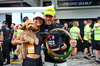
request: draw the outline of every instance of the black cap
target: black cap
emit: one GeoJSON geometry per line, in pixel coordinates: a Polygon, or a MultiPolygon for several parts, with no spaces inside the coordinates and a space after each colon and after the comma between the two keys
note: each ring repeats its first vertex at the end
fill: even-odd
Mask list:
{"type": "Polygon", "coordinates": [[[6,24],[7,25],[8,25],[7,21],[3,21],[2,23],[6,24]]]}
{"type": "Polygon", "coordinates": [[[100,16],[98,17],[97,18],[96,20],[98,20],[96,21],[100,20],[100,16]]]}

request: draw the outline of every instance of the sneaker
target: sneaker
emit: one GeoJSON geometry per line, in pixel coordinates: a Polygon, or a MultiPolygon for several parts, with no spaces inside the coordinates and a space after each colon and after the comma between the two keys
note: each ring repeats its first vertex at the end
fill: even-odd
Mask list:
{"type": "Polygon", "coordinates": [[[100,58],[99,59],[100,61],[100,58]]]}
{"type": "Polygon", "coordinates": [[[96,56],[91,56],[91,59],[94,59],[95,57],[96,56]]]}
{"type": "Polygon", "coordinates": [[[91,56],[90,52],[88,55],[89,56],[91,56]]]}
{"type": "Polygon", "coordinates": [[[18,59],[15,58],[11,61],[14,61],[18,59]]]}
{"type": "Polygon", "coordinates": [[[71,57],[74,58],[74,55],[71,54],[71,57]]]}
{"type": "Polygon", "coordinates": [[[3,64],[6,64],[8,62],[3,62],[3,64]]]}
{"type": "Polygon", "coordinates": [[[88,57],[84,56],[84,59],[90,60],[88,57]]]}
{"type": "Polygon", "coordinates": [[[11,64],[9,63],[7,63],[3,65],[11,66],[11,64]]]}
{"type": "Polygon", "coordinates": [[[78,59],[79,58],[74,58],[73,61],[77,61],[78,59]]]}
{"type": "Polygon", "coordinates": [[[11,58],[11,59],[15,59],[13,58],[15,57],[11,58]]]}
{"type": "Polygon", "coordinates": [[[14,58],[14,60],[17,60],[19,58],[14,58]]]}
{"type": "Polygon", "coordinates": [[[98,60],[94,61],[98,64],[100,64],[100,61],[98,60]]]}

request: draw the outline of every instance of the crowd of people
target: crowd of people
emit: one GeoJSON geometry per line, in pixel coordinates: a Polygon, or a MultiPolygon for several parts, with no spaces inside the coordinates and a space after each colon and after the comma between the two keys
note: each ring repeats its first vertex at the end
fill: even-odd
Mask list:
{"type": "MultiPolygon", "coordinates": [[[[44,14],[37,12],[35,14],[33,18],[33,20],[36,26],[38,27],[39,31],[38,31],[35,33],[37,38],[39,39],[39,41],[38,45],[35,46],[35,52],[33,53],[28,53],[27,51],[26,58],[22,60],[24,61],[20,61],[22,62],[22,66],[43,66],[42,60],[41,57],[41,49],[43,48],[44,53],[45,57],[44,60],[45,58],[44,66],[67,66],[66,59],[59,61],[54,60],[48,53],[47,51],[46,44],[46,39],[49,32],[53,29],[57,28],[61,28],[69,32],[73,39],[74,40],[70,40],[70,37],[67,35],[65,33],[63,37],[62,34],[58,32],[57,34],[52,34],[51,37],[55,37],[52,39],[53,38],[48,38],[51,40],[47,40],[50,41],[49,45],[52,50],[56,50],[57,51],[53,51],[58,54],[64,54],[61,52],[68,48],[69,45],[73,46],[72,47],[72,51],[71,56],[75,56],[73,58],[74,61],[78,60],[77,55],[77,51],[79,47],[78,45],[79,45],[81,39],[81,43],[85,44],[84,45],[84,58],[88,60],[90,59],[86,56],[87,52],[89,52],[91,56],[91,57],[93,60],[96,56],[96,59],[95,59],[98,64],[100,64],[100,62],[98,58],[98,53],[100,50],[100,17],[97,17],[97,23],[95,23],[93,29],[90,28],[90,26],[92,22],[92,20],[88,19],[90,20],[85,20],[84,23],[85,24],[84,29],[84,37],[82,38],[80,33],[79,22],[74,20],[73,25],[69,30],[68,25],[68,23],[64,23],[64,25],[60,24],[60,20],[58,19],[56,19],[56,13],[54,9],[50,7],[44,10],[44,14]],[[93,32],[94,30],[94,38],[96,46],[95,56],[93,55],[91,43],[91,31],[93,32]],[[62,40],[64,39],[62,38],[68,38],[66,39],[62,40]],[[59,48],[58,50],[56,49],[59,48]]],[[[25,44],[30,43],[27,41],[21,41],[20,38],[21,33],[25,30],[20,30],[19,28],[28,20],[30,19],[28,17],[24,17],[23,20],[23,24],[19,24],[17,25],[14,23],[11,24],[11,29],[9,29],[7,21],[3,21],[2,24],[2,28],[0,34],[1,35],[0,38],[0,51],[1,49],[0,54],[1,54],[2,52],[2,56],[0,55],[0,62],[0,66],[3,66],[3,62],[4,64],[5,65],[9,65],[10,63],[10,53],[12,50],[12,48],[14,53],[15,49],[19,47],[22,43],[25,44]],[[6,58],[8,62],[4,63],[6,58]],[[4,50],[1,50],[2,49],[4,50]],[[2,60],[1,58],[2,57],[2,60]]],[[[14,57],[11,59],[15,60],[18,59],[18,56],[14,54],[14,57]]]]}

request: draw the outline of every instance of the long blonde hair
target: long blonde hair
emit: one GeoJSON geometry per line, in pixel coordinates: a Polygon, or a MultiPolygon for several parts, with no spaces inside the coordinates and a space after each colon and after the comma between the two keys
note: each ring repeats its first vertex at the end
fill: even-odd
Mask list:
{"type": "Polygon", "coordinates": [[[79,22],[78,21],[74,21],[73,24],[73,26],[77,26],[78,27],[79,26],[79,22]]]}

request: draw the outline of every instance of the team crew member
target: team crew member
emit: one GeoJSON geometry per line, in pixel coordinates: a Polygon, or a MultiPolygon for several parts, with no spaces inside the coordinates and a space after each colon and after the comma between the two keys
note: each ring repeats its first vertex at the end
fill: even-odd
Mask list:
{"type": "Polygon", "coordinates": [[[81,37],[80,33],[80,29],[78,28],[79,24],[79,22],[78,21],[74,21],[73,23],[73,27],[70,29],[70,33],[73,39],[76,40],[77,40],[77,46],[73,48],[73,52],[74,58],[73,60],[78,60],[76,57],[78,47],[79,43],[79,37],[82,43],[83,43],[82,37],[81,37]]]}
{"type": "MultiPolygon", "coordinates": [[[[13,36],[12,41],[20,35],[23,31],[23,30],[18,29],[21,28],[19,27],[23,25],[19,24],[14,27],[14,32],[13,36]]],[[[23,23],[24,25],[25,21],[29,19],[27,16],[23,18],[23,23]]],[[[20,45],[17,45],[17,49],[19,46],[20,45]]],[[[15,57],[15,59],[16,59],[16,58],[15,57]]]]}
{"type": "MultiPolygon", "coordinates": [[[[11,42],[13,42],[15,38],[16,38],[24,31],[19,29],[21,25],[22,27],[22,24],[17,24],[19,25],[15,25],[14,28],[14,32],[11,42]]],[[[23,18],[23,23],[24,25],[25,21],[29,19],[27,16],[23,18]]],[[[16,48],[20,47],[18,46],[20,45],[13,45],[13,48],[15,52],[16,48]]],[[[15,60],[18,59],[18,56],[14,54],[14,57],[11,59],[15,60]]]]}
{"type": "MultiPolygon", "coordinates": [[[[46,45],[46,38],[49,31],[53,29],[61,27],[59,26],[61,25],[58,26],[54,24],[54,19],[56,18],[56,14],[55,10],[51,7],[47,8],[44,10],[45,27],[45,31],[44,34],[45,32],[44,37],[44,49],[45,61],[44,66],[67,66],[66,61],[67,60],[57,61],[51,58],[47,52],[46,45]]],[[[49,36],[49,41],[51,42],[48,43],[51,49],[55,49],[59,47],[60,45],[61,47],[62,48],[58,48],[61,50],[56,50],[55,53],[59,54],[63,54],[63,52],[62,51],[66,49],[69,44],[69,40],[70,40],[68,35],[66,36],[62,36],[64,37],[60,36],[62,35],[59,31],[57,32],[55,33],[57,34],[53,34],[49,36]],[[65,37],[67,38],[65,43],[63,43],[63,39],[61,38],[65,37]]],[[[73,41],[74,40],[71,41],[72,43],[73,41]]]]}
{"type": "MultiPolygon", "coordinates": [[[[35,45],[34,53],[28,53],[27,52],[26,57],[23,61],[22,66],[44,66],[42,64],[41,53],[40,55],[41,51],[41,46],[43,42],[43,40],[41,36],[40,37],[40,32],[39,31],[35,33],[37,38],[39,39],[39,44],[37,45],[35,45]]],[[[38,27],[41,32],[41,28],[42,30],[44,26],[43,18],[43,14],[41,13],[35,13],[34,18],[33,20],[38,27]]],[[[12,42],[14,45],[19,44],[21,44],[22,41],[20,41],[20,36],[19,34],[18,38],[17,38],[12,42]]],[[[27,41],[23,41],[23,44],[28,43],[27,41]]]]}
{"type": "Polygon", "coordinates": [[[87,20],[85,20],[83,21],[84,25],[87,25],[87,20]]]}
{"type": "Polygon", "coordinates": [[[91,50],[92,49],[91,44],[91,27],[90,26],[92,22],[92,20],[88,20],[87,22],[88,22],[86,26],[85,24],[84,31],[84,38],[83,36],[84,42],[84,48],[85,46],[84,53],[84,58],[88,60],[90,59],[86,56],[86,54],[89,47],[89,51],[91,55],[91,58],[95,58],[94,57],[91,50]]]}
{"type": "Polygon", "coordinates": [[[62,27],[63,29],[69,32],[70,30],[68,27],[68,23],[64,23],[64,27],[62,27]]]}
{"type": "MultiPolygon", "coordinates": [[[[14,29],[14,34],[18,36],[17,37],[24,31],[22,30],[20,30],[19,27],[23,25],[19,24],[15,26],[14,29]]],[[[25,21],[29,19],[27,16],[23,18],[23,23],[24,25],[25,21]]],[[[13,36],[13,41],[15,39],[13,36]]]]}
{"type": "Polygon", "coordinates": [[[97,17],[97,22],[94,26],[94,38],[96,45],[96,49],[95,53],[96,59],[96,63],[100,64],[100,62],[98,58],[98,53],[100,53],[100,17],[97,17]]]}
{"type": "MultiPolygon", "coordinates": [[[[20,23],[18,26],[17,24],[18,30],[17,28],[15,32],[14,30],[14,32],[11,42],[20,35],[20,34],[24,31],[19,29],[19,28],[21,25],[20,23]]],[[[19,45],[13,45],[13,51],[17,50],[15,49],[18,48],[19,45]]],[[[15,60],[18,59],[18,56],[14,54],[14,57],[11,59],[15,60]]],[[[17,26],[15,26],[15,27],[16,27],[17,26]]]]}
{"type": "MultiPolygon", "coordinates": [[[[11,31],[10,41],[11,43],[12,37],[13,39],[14,29],[15,23],[13,23],[11,24],[11,28],[10,32],[11,31]]],[[[12,52],[14,52],[17,47],[17,45],[12,45],[12,42],[11,44],[10,42],[11,46],[10,49],[14,51],[12,52]]],[[[15,60],[18,59],[17,55],[13,55],[15,56],[11,59],[15,60]]],[[[12,54],[13,54],[14,53],[12,53],[12,54]]]]}
{"type": "MultiPolygon", "coordinates": [[[[20,35],[23,31],[23,30],[18,29],[21,28],[19,27],[23,25],[20,24],[16,26],[18,27],[16,29],[16,27],[15,25],[16,31],[15,29],[14,34],[12,40],[12,41],[20,35]]],[[[19,46],[20,45],[17,45],[17,49],[19,46]]]]}
{"type": "MultiPolygon", "coordinates": [[[[7,58],[7,63],[4,65],[9,65],[10,63],[10,41],[9,37],[10,33],[10,29],[5,25],[7,25],[9,24],[5,21],[3,21],[2,24],[1,35],[0,40],[4,41],[3,42],[3,47],[4,59],[4,63],[6,58],[7,58]]],[[[1,41],[0,44],[1,46],[1,41]]]]}
{"type": "Polygon", "coordinates": [[[60,20],[59,19],[55,19],[54,25],[57,26],[59,26],[60,28],[64,27],[62,26],[64,25],[60,24],[60,20]]]}

